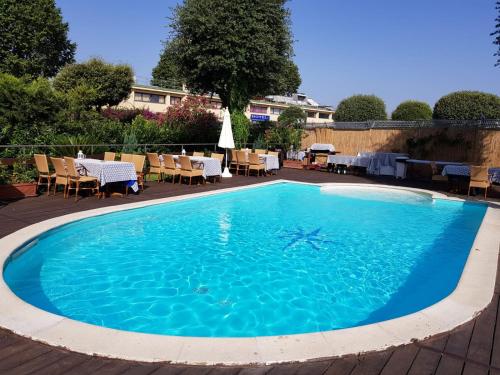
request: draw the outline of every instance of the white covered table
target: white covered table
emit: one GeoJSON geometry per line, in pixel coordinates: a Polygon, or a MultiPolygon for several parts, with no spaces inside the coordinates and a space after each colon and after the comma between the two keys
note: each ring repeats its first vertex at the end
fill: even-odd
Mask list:
{"type": "MultiPolygon", "coordinates": [[[[470,175],[470,167],[467,165],[446,165],[442,171],[442,175],[445,176],[450,175],[454,176],[458,176],[469,177],[470,175]]],[[[492,167],[494,168],[489,168],[488,172],[491,182],[500,183],[500,167],[492,167]]]]}
{"type": "Polygon", "coordinates": [[[342,165],[351,166],[353,161],[356,157],[355,156],[345,155],[328,155],[327,162],[329,164],[338,164],[342,165]]]}
{"type": "Polygon", "coordinates": [[[330,144],[327,144],[315,143],[311,145],[309,149],[311,151],[324,151],[335,152],[335,148],[334,145],[330,144]]]}
{"type": "Polygon", "coordinates": [[[287,152],[287,159],[292,160],[298,160],[302,161],[305,157],[306,156],[306,152],[304,151],[291,151],[291,150],[287,152]]]}
{"type": "MultiPolygon", "coordinates": [[[[188,156],[193,164],[201,166],[202,172],[204,178],[210,177],[221,176],[222,172],[221,164],[220,160],[213,158],[201,156],[188,156]]],[[[175,154],[174,159],[178,160],[179,156],[175,154]]]]}
{"type": "Polygon", "coordinates": [[[98,178],[101,187],[109,183],[118,182],[127,182],[127,186],[131,188],[134,192],[138,191],[137,176],[134,163],[115,161],[106,161],[95,159],[75,159],[75,163],[77,167],[83,168],[86,175],[98,178]]]}
{"type": "Polygon", "coordinates": [[[279,163],[279,159],[277,156],[273,155],[263,154],[259,154],[259,157],[263,159],[266,171],[277,170],[281,169],[280,168],[279,163]]]}
{"type": "Polygon", "coordinates": [[[396,158],[401,157],[406,157],[409,155],[402,153],[373,152],[375,153],[368,153],[361,155],[369,157],[370,161],[367,169],[367,173],[374,175],[390,175],[395,176],[396,170],[396,158]]]}

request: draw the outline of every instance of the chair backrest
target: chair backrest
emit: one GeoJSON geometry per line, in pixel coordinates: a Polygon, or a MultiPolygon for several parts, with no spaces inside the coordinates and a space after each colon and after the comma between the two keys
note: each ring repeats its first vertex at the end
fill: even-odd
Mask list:
{"type": "Polygon", "coordinates": [[[279,152],[275,151],[268,151],[267,154],[270,155],[274,156],[279,157],[279,152]]]}
{"type": "Polygon", "coordinates": [[[211,158],[217,159],[218,160],[222,163],[224,158],[224,154],[216,153],[212,152],[211,154],[211,158]]]}
{"type": "Polygon", "coordinates": [[[204,152],[195,152],[197,151],[193,152],[193,156],[203,156],[205,155],[204,152]]]}
{"type": "Polygon", "coordinates": [[[238,162],[239,163],[245,163],[247,159],[245,151],[238,150],[237,152],[236,150],[236,158],[238,162]]]}
{"type": "Polygon", "coordinates": [[[249,156],[249,164],[253,165],[257,165],[262,164],[262,163],[259,158],[259,155],[256,153],[250,153],[249,156]]]}
{"type": "Polygon", "coordinates": [[[39,173],[47,174],[51,173],[49,171],[49,167],[47,157],[45,154],[34,154],[34,156],[36,167],[39,173]]]}
{"type": "Polygon", "coordinates": [[[236,150],[232,149],[231,149],[231,161],[235,162],[236,160],[237,162],[237,155],[236,150]]]}
{"type": "Polygon", "coordinates": [[[142,173],[144,168],[145,160],[145,155],[141,155],[137,154],[138,155],[133,155],[133,162],[135,166],[136,173],[142,173]]]}
{"type": "Polygon", "coordinates": [[[122,153],[121,156],[120,160],[123,162],[133,162],[133,156],[132,154],[122,153]]]}
{"type": "Polygon", "coordinates": [[[104,161],[114,161],[115,159],[116,154],[113,152],[105,152],[104,155],[104,161]]]}
{"type": "Polygon", "coordinates": [[[437,164],[433,161],[431,161],[430,164],[432,172],[432,175],[438,175],[438,171],[437,164]]]}
{"type": "Polygon", "coordinates": [[[163,157],[164,168],[171,170],[175,170],[177,167],[174,159],[172,155],[164,154],[163,157]]]}
{"type": "Polygon", "coordinates": [[[157,168],[161,168],[161,163],[159,158],[158,153],[147,153],[147,155],[148,161],[151,167],[157,168]]]}
{"type": "Polygon", "coordinates": [[[266,154],[267,150],[263,149],[255,149],[255,153],[258,154],[266,154]]]}
{"type": "Polygon", "coordinates": [[[76,169],[74,158],[65,156],[64,159],[68,176],[75,178],[77,178],[80,176],[79,175],[76,169]]]}
{"type": "Polygon", "coordinates": [[[484,166],[471,166],[470,177],[471,181],[476,181],[487,182],[488,180],[488,167],[484,166]]]}
{"type": "Polygon", "coordinates": [[[64,159],[51,157],[50,159],[52,164],[53,165],[57,176],[67,177],[67,174],[65,166],[64,159]]]}
{"type": "Polygon", "coordinates": [[[188,171],[192,171],[192,166],[190,158],[187,156],[179,156],[180,163],[181,165],[181,169],[184,170],[188,171]]]}

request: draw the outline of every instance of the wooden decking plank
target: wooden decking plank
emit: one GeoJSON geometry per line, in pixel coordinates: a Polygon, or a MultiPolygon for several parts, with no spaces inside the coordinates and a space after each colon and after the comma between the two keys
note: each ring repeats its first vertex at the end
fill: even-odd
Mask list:
{"type": "Polygon", "coordinates": [[[64,372],[64,374],[72,375],[74,374],[83,375],[87,375],[96,374],[99,369],[104,366],[108,362],[92,357],[88,357],[90,359],[64,372]]]}
{"type": "Polygon", "coordinates": [[[149,375],[151,374],[159,368],[159,366],[154,364],[136,364],[131,367],[120,374],[121,375],[149,375]]]}
{"type": "Polygon", "coordinates": [[[51,351],[24,363],[14,368],[9,370],[9,375],[23,375],[35,373],[36,374],[37,370],[41,369],[61,359],[66,356],[72,354],[66,354],[56,350],[51,351]]]}
{"type": "Polygon", "coordinates": [[[349,375],[357,365],[358,365],[359,361],[357,357],[350,357],[346,358],[341,358],[333,361],[332,365],[329,367],[325,373],[325,375],[349,375]]]}
{"type": "Polygon", "coordinates": [[[8,346],[13,345],[19,344],[21,341],[20,339],[13,335],[9,333],[10,334],[2,334],[2,336],[0,336],[0,350],[8,346]]]}
{"type": "Polygon", "coordinates": [[[238,375],[268,375],[270,370],[273,368],[271,366],[267,366],[265,367],[254,367],[242,368],[238,375]]]}
{"type": "Polygon", "coordinates": [[[29,347],[33,346],[33,343],[25,342],[19,342],[13,345],[9,345],[5,347],[0,350],[0,362],[3,362],[2,361],[10,356],[28,349],[29,347]]]}
{"type": "Polygon", "coordinates": [[[395,351],[383,369],[381,373],[383,375],[402,374],[406,374],[409,370],[417,354],[419,349],[416,345],[408,345],[397,349],[395,351]]]}
{"type": "Polygon", "coordinates": [[[450,335],[446,334],[444,335],[440,335],[436,337],[432,337],[418,344],[419,346],[423,346],[427,348],[429,348],[435,351],[443,351],[446,345],[449,336],[450,335]]]}
{"type": "Polygon", "coordinates": [[[321,375],[325,373],[326,371],[330,366],[332,361],[322,361],[320,362],[313,362],[305,363],[299,367],[296,373],[296,375],[321,375]]]}
{"type": "Polygon", "coordinates": [[[429,375],[434,374],[438,366],[439,362],[441,358],[441,354],[437,352],[424,348],[420,348],[418,353],[413,362],[408,373],[410,375],[429,375]]]}
{"type": "Polygon", "coordinates": [[[60,375],[65,373],[73,369],[79,365],[89,360],[84,356],[69,354],[59,360],[51,364],[40,369],[36,369],[36,375],[60,375]]]}
{"type": "Polygon", "coordinates": [[[475,364],[477,363],[466,362],[464,368],[462,375],[488,375],[489,369],[490,368],[481,365],[475,364]]]}
{"type": "Polygon", "coordinates": [[[182,374],[186,367],[173,366],[167,365],[163,365],[154,372],[153,371],[152,375],[177,375],[182,374]]]}
{"type": "MultiPolygon", "coordinates": [[[[500,368],[500,305],[497,309],[496,320],[493,336],[493,342],[490,361],[491,366],[496,368],[500,368]]],[[[499,280],[500,274],[497,269],[497,281],[499,280]]]]}
{"type": "Polygon", "coordinates": [[[495,295],[492,301],[486,310],[477,318],[470,343],[467,358],[484,364],[488,366],[490,362],[490,358],[492,350],[496,318],[498,311],[499,296],[495,295]]]}
{"type": "Polygon", "coordinates": [[[207,374],[210,375],[236,375],[240,373],[241,369],[240,367],[215,367],[207,374]]]}
{"type": "Polygon", "coordinates": [[[184,371],[181,372],[181,375],[206,375],[210,373],[213,369],[212,367],[202,367],[193,366],[189,367],[186,367],[184,371]]]}
{"type": "Polygon", "coordinates": [[[0,371],[5,371],[18,366],[40,356],[50,351],[51,348],[45,346],[38,345],[29,347],[24,350],[16,352],[10,356],[6,357],[0,361],[0,371]]]}
{"type": "Polygon", "coordinates": [[[391,351],[380,352],[366,355],[367,356],[360,357],[360,360],[358,364],[351,373],[351,375],[378,375],[383,369],[390,358],[393,352],[391,351]]]}
{"type": "Polygon", "coordinates": [[[461,374],[464,366],[464,361],[451,356],[443,356],[440,361],[437,370],[435,374],[438,375],[457,375],[461,374]]]}
{"type": "Polygon", "coordinates": [[[290,375],[295,374],[298,368],[298,364],[294,365],[292,364],[288,365],[284,364],[286,365],[277,365],[267,374],[272,375],[283,375],[288,374],[290,375]]]}
{"type": "Polygon", "coordinates": [[[445,347],[444,352],[458,356],[464,358],[466,357],[471,339],[472,333],[474,328],[475,322],[471,322],[456,329],[450,333],[448,340],[445,347]]]}

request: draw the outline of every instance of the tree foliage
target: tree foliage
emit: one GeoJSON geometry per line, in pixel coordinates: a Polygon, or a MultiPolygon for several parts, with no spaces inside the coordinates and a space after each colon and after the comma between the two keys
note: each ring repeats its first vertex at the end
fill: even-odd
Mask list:
{"type": "Polygon", "coordinates": [[[427,103],[419,101],[410,100],[400,103],[398,106],[392,113],[391,120],[402,121],[407,121],[428,120],[432,119],[433,112],[431,107],[427,103]]]}
{"type": "Polygon", "coordinates": [[[68,24],[63,21],[60,10],[55,6],[54,0],[0,0],[0,72],[9,73],[17,77],[28,76],[34,78],[38,76],[53,77],[65,64],[73,62],[76,45],[68,40],[68,24]]]}
{"type": "Polygon", "coordinates": [[[113,106],[118,104],[129,96],[133,82],[133,70],[127,65],[115,65],[104,62],[103,60],[94,58],[86,62],[77,64],[73,64],[65,66],[54,79],[54,87],[58,90],[71,95],[73,102],[80,105],[87,110],[93,107],[99,110],[104,106],[113,106]]]}
{"type": "Polygon", "coordinates": [[[289,106],[280,114],[278,118],[278,122],[282,125],[293,126],[291,127],[300,128],[306,125],[307,115],[303,109],[297,106],[289,106]]]}
{"type": "Polygon", "coordinates": [[[452,120],[470,120],[493,119],[500,119],[500,97],[496,95],[477,91],[461,91],[451,93],[440,98],[434,106],[433,116],[435,119],[452,120]]]}
{"type": "Polygon", "coordinates": [[[385,120],[387,119],[387,115],[384,101],[378,97],[373,95],[355,95],[341,101],[337,108],[334,116],[336,121],[354,122],[357,121],[366,121],[385,120]]]}
{"type": "Polygon", "coordinates": [[[159,62],[153,70],[151,83],[152,85],[166,88],[181,89],[184,82],[184,80],[181,75],[177,59],[178,55],[177,49],[179,44],[176,39],[172,39],[164,44],[164,48],[161,54],[159,62]]]}
{"type": "Polygon", "coordinates": [[[497,60],[495,66],[500,66],[500,1],[496,1],[496,9],[498,12],[498,14],[495,20],[496,24],[495,27],[495,31],[490,34],[490,35],[495,37],[493,44],[497,46],[497,50],[494,54],[497,58],[497,60]]]}
{"type": "Polygon", "coordinates": [[[218,93],[224,107],[229,107],[231,111],[243,110],[252,97],[296,91],[297,78],[288,81],[284,75],[290,75],[292,63],[291,58],[293,53],[289,11],[285,6],[286,0],[241,0],[237,1],[217,0],[186,0],[175,9],[171,26],[178,44],[176,61],[189,89],[197,93],[218,93]]]}
{"type": "Polygon", "coordinates": [[[236,111],[231,114],[231,122],[234,139],[237,148],[241,148],[245,147],[248,143],[250,134],[251,122],[242,111],[236,111]]]}

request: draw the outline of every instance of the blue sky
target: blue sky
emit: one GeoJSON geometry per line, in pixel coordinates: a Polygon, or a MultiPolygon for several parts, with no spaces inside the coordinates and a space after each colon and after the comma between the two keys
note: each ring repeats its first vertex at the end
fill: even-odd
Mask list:
{"type": "MultiPolygon", "coordinates": [[[[295,41],[295,56],[303,81],[301,90],[321,103],[336,106],[341,99],[356,93],[375,94],[385,99],[389,111],[393,110],[398,103],[407,99],[423,100],[433,105],[439,97],[452,91],[464,89],[485,91],[500,94],[500,67],[494,68],[495,47],[489,34],[494,30],[495,0],[348,0],[290,0],[289,5],[292,12],[292,29],[295,41]]],[[[77,43],[77,60],[81,61],[97,55],[110,62],[131,64],[139,80],[146,81],[159,58],[163,41],[168,35],[168,19],[171,7],[177,4],[176,0],[149,0],[145,1],[115,0],[56,0],[70,26],[70,38],[77,43]]]]}

